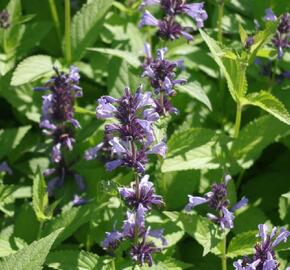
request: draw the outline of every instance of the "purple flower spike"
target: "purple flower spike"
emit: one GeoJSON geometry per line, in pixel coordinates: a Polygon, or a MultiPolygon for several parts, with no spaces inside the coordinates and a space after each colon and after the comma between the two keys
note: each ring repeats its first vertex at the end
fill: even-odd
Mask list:
{"type": "Polygon", "coordinates": [[[266,9],[265,12],[264,20],[269,21],[276,21],[277,19],[277,18],[272,9],[270,8],[268,9],[266,9]]]}
{"type": "Polygon", "coordinates": [[[289,13],[285,13],[282,17],[279,25],[275,35],[273,39],[272,40],[273,45],[277,48],[278,54],[278,58],[280,59],[282,58],[284,54],[284,50],[290,48],[290,15],[289,13]]]}
{"type": "Polygon", "coordinates": [[[148,228],[147,232],[144,234],[143,239],[141,243],[134,244],[130,252],[133,262],[134,261],[141,265],[141,266],[147,263],[149,267],[151,267],[153,263],[152,254],[157,252],[161,250],[160,249],[156,247],[154,243],[152,242],[148,242],[147,239],[148,236],[150,231],[150,228],[148,228]]]}
{"type": "Polygon", "coordinates": [[[1,163],[0,166],[0,173],[3,172],[8,173],[6,174],[12,175],[13,173],[11,169],[8,165],[7,162],[5,162],[5,161],[1,163]]]}
{"type": "Polygon", "coordinates": [[[261,238],[261,242],[255,245],[255,251],[254,255],[252,259],[245,257],[241,260],[234,262],[235,269],[238,270],[260,269],[263,270],[277,270],[279,266],[279,262],[277,261],[274,249],[277,245],[283,241],[286,242],[288,237],[290,236],[290,232],[288,232],[283,227],[277,235],[277,229],[278,228],[274,227],[270,235],[268,235],[268,227],[264,224],[258,225],[259,231],[257,236],[261,238]]]}
{"type": "Polygon", "coordinates": [[[96,158],[98,154],[98,153],[102,148],[104,144],[105,143],[99,143],[98,145],[92,148],[88,149],[85,153],[85,159],[88,160],[92,160],[96,158]]]}
{"type": "Polygon", "coordinates": [[[189,211],[193,208],[198,205],[207,203],[210,208],[214,210],[217,214],[208,213],[207,216],[210,220],[219,225],[222,230],[227,229],[232,229],[234,226],[233,222],[235,217],[233,213],[236,210],[244,206],[249,202],[244,196],[233,208],[229,210],[230,201],[228,199],[227,189],[227,185],[231,178],[228,174],[224,178],[224,182],[220,184],[212,184],[211,191],[205,194],[204,197],[199,197],[188,195],[189,199],[189,203],[185,206],[185,211],[189,211]]]}
{"type": "Polygon", "coordinates": [[[153,205],[160,207],[164,205],[164,203],[161,196],[155,194],[154,184],[149,181],[149,175],[144,175],[139,184],[139,190],[136,190],[136,187],[135,182],[132,182],[130,188],[119,188],[119,192],[122,198],[129,206],[133,206],[136,210],[141,204],[145,209],[149,210],[151,209],[153,205]]]}

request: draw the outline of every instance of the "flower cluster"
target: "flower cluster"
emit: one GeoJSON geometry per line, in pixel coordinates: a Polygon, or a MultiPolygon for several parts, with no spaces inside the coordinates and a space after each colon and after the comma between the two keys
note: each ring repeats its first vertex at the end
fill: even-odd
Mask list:
{"type": "Polygon", "coordinates": [[[167,113],[176,113],[179,111],[172,106],[169,97],[175,95],[174,86],[183,84],[187,83],[185,79],[176,79],[175,69],[182,67],[183,62],[182,60],[174,61],[170,61],[165,59],[165,53],[167,52],[167,48],[164,48],[157,50],[157,58],[153,59],[150,46],[147,42],[144,47],[145,55],[145,60],[143,66],[143,76],[148,78],[153,89],[156,95],[159,95],[157,99],[154,100],[156,109],[159,115],[163,115],[167,113]]]}
{"type": "Polygon", "coordinates": [[[115,231],[107,233],[102,245],[109,253],[114,254],[114,252],[121,242],[127,241],[133,242],[130,249],[130,256],[135,263],[142,265],[146,263],[151,266],[152,264],[152,254],[160,250],[150,239],[150,237],[160,238],[164,245],[165,241],[162,235],[162,230],[152,230],[145,226],[145,215],[150,211],[153,206],[162,206],[163,202],[161,196],[156,195],[153,185],[149,180],[149,175],[144,176],[139,181],[140,175],[144,175],[149,154],[157,154],[165,157],[166,149],[166,144],[163,142],[155,143],[155,138],[153,125],[159,118],[156,105],[149,92],[144,92],[141,85],[135,93],[131,93],[130,88],[125,88],[124,95],[118,99],[108,96],[103,96],[98,99],[98,105],[96,109],[97,118],[102,119],[114,119],[118,121],[111,122],[105,126],[104,141],[95,147],[86,151],[85,158],[89,160],[97,157],[104,152],[108,154],[108,159],[105,166],[109,172],[120,166],[130,168],[135,172],[135,180],[130,187],[125,187],[119,188],[119,194],[129,209],[121,231],[115,231]]]}
{"type": "Polygon", "coordinates": [[[166,241],[163,235],[163,230],[153,230],[149,227],[146,228],[145,223],[145,216],[150,210],[154,206],[160,207],[164,204],[161,196],[156,195],[153,185],[149,180],[149,175],[145,175],[140,182],[133,182],[129,188],[124,187],[119,189],[120,196],[131,209],[127,212],[127,219],[124,221],[121,232],[116,230],[110,233],[106,233],[106,237],[102,244],[107,251],[113,254],[121,242],[129,239],[132,243],[129,253],[133,261],[141,265],[146,263],[150,266],[152,266],[152,254],[161,250],[149,238],[161,239],[162,245],[166,245],[166,241]]]}
{"type": "Polygon", "coordinates": [[[279,264],[276,258],[274,248],[283,241],[286,242],[288,237],[290,236],[290,232],[283,228],[278,232],[275,226],[270,234],[268,234],[268,229],[265,224],[261,224],[257,227],[259,228],[259,233],[257,236],[261,237],[261,242],[256,244],[255,248],[255,252],[253,258],[245,257],[241,260],[240,258],[238,261],[234,262],[234,266],[236,270],[278,270],[279,264]]]}
{"type": "MultiPolygon", "coordinates": [[[[273,39],[272,40],[273,45],[277,48],[278,54],[278,58],[282,58],[284,54],[284,50],[290,48],[290,14],[288,13],[284,13],[286,14],[283,14],[278,26],[276,33],[273,39]]],[[[264,18],[267,21],[276,21],[277,19],[276,15],[275,15],[271,9],[267,9],[264,18]]]]}
{"type": "Polygon", "coordinates": [[[117,123],[107,124],[105,127],[105,131],[104,142],[91,149],[86,152],[85,157],[89,160],[95,158],[104,146],[110,146],[111,156],[111,160],[107,162],[105,166],[108,171],[111,171],[120,166],[132,168],[138,173],[144,173],[148,159],[148,155],[153,154],[164,156],[166,151],[166,145],[163,141],[153,145],[155,138],[154,139],[153,123],[159,119],[159,115],[156,110],[156,105],[149,92],[143,93],[142,90],[142,86],[141,85],[133,95],[127,87],[123,96],[118,99],[108,96],[104,96],[98,99],[98,105],[96,110],[97,118],[102,119],[106,119],[113,118],[117,120],[117,123]]]}
{"type": "Polygon", "coordinates": [[[228,176],[226,176],[224,182],[220,184],[212,184],[211,191],[205,194],[204,197],[199,197],[188,195],[189,199],[189,203],[186,206],[184,210],[189,211],[195,207],[195,206],[207,203],[210,208],[216,211],[216,214],[208,213],[207,216],[210,220],[216,223],[220,226],[222,230],[227,229],[232,229],[234,225],[233,224],[234,216],[233,212],[238,209],[244,206],[248,203],[248,200],[244,197],[236,204],[230,209],[230,202],[227,195],[227,185],[231,178],[228,176]]]}
{"type": "Polygon", "coordinates": [[[53,141],[53,145],[51,155],[52,162],[55,164],[55,168],[49,169],[45,171],[44,175],[49,176],[54,174],[58,176],[54,178],[48,183],[48,190],[50,195],[56,187],[63,185],[65,176],[73,176],[80,189],[84,190],[84,184],[81,177],[70,170],[69,165],[64,158],[64,150],[72,150],[75,141],[74,136],[74,128],[80,128],[80,124],[74,117],[74,107],[75,97],[82,97],[82,89],[78,86],[80,77],[79,70],[75,67],[71,67],[69,73],[60,72],[57,68],[54,67],[55,75],[42,87],[36,87],[34,91],[51,91],[51,93],[43,96],[42,111],[40,126],[45,134],[51,137],[53,141]]]}
{"type": "Polygon", "coordinates": [[[0,173],[4,172],[5,173],[9,174],[10,175],[14,174],[13,173],[11,169],[5,160],[4,162],[0,163],[0,173]]]}
{"type": "Polygon", "coordinates": [[[177,15],[185,14],[191,17],[195,21],[197,29],[204,26],[204,21],[209,17],[204,9],[204,3],[200,3],[186,4],[186,1],[182,0],[143,0],[143,1],[140,7],[142,9],[145,7],[153,5],[159,5],[164,13],[164,17],[159,20],[154,17],[149,11],[145,10],[140,23],[140,27],[149,26],[154,26],[158,28],[158,36],[163,39],[168,40],[172,40],[177,39],[182,36],[189,41],[193,39],[192,35],[187,32],[193,30],[189,27],[184,27],[179,24],[176,19],[177,15]]]}
{"type": "Polygon", "coordinates": [[[9,11],[4,10],[0,12],[0,28],[5,29],[7,29],[10,25],[10,16],[8,12],[9,11]]]}

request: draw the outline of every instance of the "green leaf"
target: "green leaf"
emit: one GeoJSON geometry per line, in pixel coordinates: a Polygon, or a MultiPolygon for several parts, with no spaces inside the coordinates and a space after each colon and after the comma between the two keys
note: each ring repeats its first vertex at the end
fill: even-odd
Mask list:
{"type": "Polygon", "coordinates": [[[260,31],[253,37],[254,39],[254,43],[251,47],[250,52],[250,62],[253,60],[257,53],[260,48],[269,41],[273,34],[275,34],[276,30],[280,20],[275,20],[277,21],[268,21],[265,30],[261,31],[260,31]]]}
{"type": "Polygon", "coordinates": [[[178,132],[172,135],[168,142],[168,151],[167,156],[162,165],[162,172],[180,171],[184,170],[197,169],[215,169],[219,168],[223,164],[223,160],[221,156],[221,149],[225,150],[226,144],[225,146],[226,138],[221,134],[219,134],[212,130],[199,128],[192,128],[187,130],[178,132]]]}
{"type": "Polygon", "coordinates": [[[278,119],[283,122],[289,125],[290,125],[290,115],[289,113],[282,102],[268,92],[263,90],[257,93],[252,93],[248,95],[242,100],[242,104],[245,105],[253,105],[259,107],[264,110],[271,114],[278,119]]]}
{"type": "Polygon", "coordinates": [[[270,115],[265,115],[247,124],[240,132],[239,136],[233,143],[231,153],[232,151],[233,158],[242,168],[246,169],[253,165],[255,161],[260,155],[265,148],[272,143],[279,141],[279,139],[284,137],[290,133],[290,130],[288,126],[270,115]]]}
{"type": "Polygon", "coordinates": [[[183,214],[183,212],[180,216],[180,220],[181,220],[184,226],[185,231],[197,241],[197,242],[204,247],[203,256],[204,256],[217,247],[220,243],[222,239],[222,236],[219,228],[213,223],[208,220],[208,219],[195,214],[183,214]]]}
{"type": "Polygon", "coordinates": [[[181,92],[187,94],[193,98],[196,99],[205,105],[210,110],[212,110],[212,106],[210,101],[209,99],[202,88],[202,86],[197,82],[190,82],[184,85],[180,85],[176,86],[176,89],[181,92]]]}
{"type": "Polygon", "coordinates": [[[23,127],[8,129],[4,130],[0,130],[0,146],[1,144],[0,153],[0,160],[3,156],[8,155],[9,155],[12,150],[16,149],[16,148],[20,143],[29,130],[30,130],[31,126],[23,126],[23,127]]]}
{"type": "MultiPolygon", "coordinates": [[[[141,267],[140,269],[143,270],[181,270],[190,268],[193,265],[186,263],[182,262],[172,258],[170,258],[163,261],[161,261],[157,260],[156,264],[154,263],[152,267],[146,266],[141,267]]],[[[132,268],[127,268],[123,270],[128,270],[132,268]]]]}
{"type": "MultiPolygon", "coordinates": [[[[12,87],[13,86],[18,86],[35,81],[43,77],[43,76],[47,76],[53,72],[52,68],[54,64],[52,57],[44,55],[36,55],[27,58],[22,61],[17,67],[13,74],[11,82],[12,87]]],[[[33,91],[32,88],[31,91],[33,91]]]]}
{"type": "Polygon", "coordinates": [[[100,31],[99,31],[103,21],[103,18],[106,14],[108,10],[111,6],[114,0],[99,0],[97,1],[92,1],[84,5],[81,9],[73,18],[71,29],[72,54],[73,61],[77,61],[81,59],[85,52],[87,47],[92,46],[97,39],[100,31]]]}
{"type": "Polygon", "coordinates": [[[62,230],[55,231],[46,237],[34,242],[30,246],[25,247],[16,253],[7,257],[0,261],[0,269],[3,270],[13,270],[11,269],[20,270],[41,270],[49,251],[51,249],[52,245],[62,230]]]}
{"type": "Polygon", "coordinates": [[[96,213],[98,211],[105,207],[108,204],[102,204],[98,206],[91,204],[90,204],[77,208],[73,208],[60,214],[60,215],[52,219],[45,224],[44,229],[44,236],[60,228],[64,228],[60,234],[54,245],[56,246],[69,237],[81,226],[89,221],[96,213]]]}
{"type": "Polygon", "coordinates": [[[255,244],[256,244],[257,240],[257,231],[246,231],[248,232],[241,233],[234,237],[231,241],[228,247],[227,253],[227,257],[234,258],[239,256],[243,256],[248,255],[253,253],[255,244]]]}
{"type": "Polygon", "coordinates": [[[0,183],[0,204],[6,203],[5,202],[5,200],[11,196],[16,190],[18,188],[14,185],[4,185],[0,183]]]}
{"type": "Polygon", "coordinates": [[[32,204],[36,215],[39,221],[42,222],[51,218],[53,214],[53,211],[47,211],[48,209],[48,202],[49,204],[47,189],[45,179],[39,168],[38,168],[37,172],[34,178],[33,185],[33,193],[32,204]]]}
{"type": "Polygon", "coordinates": [[[134,92],[140,83],[140,79],[134,75],[130,71],[128,65],[125,60],[123,60],[116,58],[112,58],[109,63],[109,69],[108,67],[109,72],[107,81],[107,85],[109,90],[109,94],[114,97],[117,98],[123,95],[125,87],[130,87],[134,92]]]}
{"type": "Polygon", "coordinates": [[[289,224],[290,222],[290,192],[284,194],[282,194],[279,200],[279,213],[281,220],[282,220],[287,224],[289,224]]]}
{"type": "Polygon", "coordinates": [[[248,85],[247,87],[246,70],[246,63],[243,63],[242,60],[238,59],[236,55],[232,52],[228,50],[223,50],[214,39],[207,35],[204,31],[200,30],[201,35],[204,40],[209,48],[212,54],[215,61],[218,65],[224,74],[227,81],[228,87],[232,98],[236,101],[243,97],[247,91],[248,85]]]}
{"type": "Polygon", "coordinates": [[[239,31],[240,37],[242,44],[245,44],[246,40],[247,40],[248,36],[246,31],[240,23],[239,25],[239,31]]]}
{"type": "Polygon", "coordinates": [[[101,53],[106,54],[120,58],[126,61],[127,63],[136,68],[139,68],[141,65],[141,63],[136,55],[127,51],[124,51],[116,49],[102,48],[88,48],[88,50],[101,53]]]}
{"type": "Polygon", "coordinates": [[[20,249],[24,248],[26,245],[26,244],[22,239],[15,237],[17,238],[12,238],[11,236],[11,238],[7,240],[5,239],[0,239],[0,257],[4,257],[9,255],[13,253],[15,253],[20,249]]]}
{"type": "Polygon", "coordinates": [[[49,254],[46,260],[46,263],[50,268],[62,270],[83,270],[102,269],[102,263],[100,259],[100,257],[95,254],[81,250],[63,250],[59,251],[56,251],[49,254]]]}

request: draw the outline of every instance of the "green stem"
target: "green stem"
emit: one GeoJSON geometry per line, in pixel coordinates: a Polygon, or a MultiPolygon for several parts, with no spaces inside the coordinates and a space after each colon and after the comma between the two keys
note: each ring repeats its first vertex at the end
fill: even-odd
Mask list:
{"type": "Polygon", "coordinates": [[[49,3],[51,14],[54,24],[57,34],[59,40],[61,43],[61,35],[60,22],[59,17],[57,11],[56,5],[55,4],[55,0],[49,0],[49,3]]]}
{"type": "Polygon", "coordinates": [[[112,260],[111,263],[111,268],[112,266],[111,270],[116,270],[115,264],[115,260],[112,260]]]}
{"type": "Polygon", "coordinates": [[[235,125],[234,134],[234,138],[237,138],[239,135],[240,128],[241,124],[242,110],[242,104],[241,106],[240,102],[237,102],[236,118],[235,125]]]}
{"type": "Polygon", "coordinates": [[[8,54],[8,50],[7,37],[7,29],[4,29],[3,32],[3,49],[6,54],[8,54]]]}
{"type": "Polygon", "coordinates": [[[241,184],[245,171],[244,168],[239,175],[236,185],[236,190],[238,190],[241,184]]]}
{"type": "Polygon", "coordinates": [[[40,221],[40,224],[37,236],[37,240],[39,240],[41,238],[42,232],[43,227],[44,223],[43,221],[40,221]]]}
{"type": "Polygon", "coordinates": [[[226,246],[227,242],[226,235],[223,240],[222,247],[222,254],[221,258],[222,264],[222,270],[227,270],[227,263],[226,250],[226,246]]]}
{"type": "Polygon", "coordinates": [[[71,48],[71,7],[70,0],[65,0],[65,56],[67,64],[70,64],[71,62],[72,55],[71,48]]]}
{"type": "Polygon", "coordinates": [[[218,26],[217,39],[222,45],[223,41],[223,37],[222,26],[222,21],[224,13],[224,0],[221,0],[218,6],[218,26]]]}

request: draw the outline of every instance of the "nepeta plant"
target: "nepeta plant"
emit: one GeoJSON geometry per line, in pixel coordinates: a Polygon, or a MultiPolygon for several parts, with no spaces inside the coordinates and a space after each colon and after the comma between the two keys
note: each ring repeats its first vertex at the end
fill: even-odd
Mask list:
{"type": "Polygon", "coordinates": [[[37,87],[33,89],[36,91],[51,91],[51,93],[43,96],[42,111],[40,126],[44,133],[51,138],[53,146],[52,148],[51,157],[53,168],[48,169],[43,173],[47,177],[52,175],[56,175],[48,184],[48,191],[50,195],[55,188],[63,185],[65,177],[70,176],[74,177],[81,191],[84,189],[84,183],[81,176],[75,173],[70,169],[70,165],[66,159],[66,154],[67,150],[72,151],[75,142],[74,135],[74,129],[80,128],[80,124],[74,117],[74,108],[75,98],[82,97],[82,89],[78,86],[80,77],[78,69],[75,67],[71,67],[69,73],[60,72],[57,68],[54,67],[55,75],[42,87],[37,87]]]}
{"type": "Polygon", "coordinates": [[[276,227],[273,228],[270,234],[268,234],[268,228],[266,224],[258,225],[259,230],[258,237],[260,237],[260,242],[255,245],[255,252],[252,258],[246,257],[235,262],[234,261],[234,266],[236,270],[278,270],[280,265],[276,257],[274,249],[282,242],[286,242],[288,237],[290,236],[290,232],[283,228],[281,228],[279,232],[276,227]]]}
{"type": "Polygon", "coordinates": [[[185,210],[188,211],[192,210],[195,206],[207,203],[210,208],[216,212],[213,214],[208,212],[207,216],[210,220],[219,225],[222,230],[228,229],[232,229],[234,226],[233,222],[235,217],[233,212],[245,206],[248,202],[247,198],[244,197],[237,203],[234,206],[230,207],[230,202],[228,198],[227,185],[231,178],[230,176],[226,176],[223,183],[219,184],[212,184],[211,191],[205,194],[204,197],[199,197],[188,195],[189,199],[189,203],[186,205],[185,210]]]}
{"type": "MultiPolygon", "coordinates": [[[[283,14],[279,22],[279,24],[273,39],[272,40],[273,45],[276,47],[278,53],[278,57],[280,60],[283,56],[286,49],[290,48],[290,14],[288,13],[284,13],[286,14],[283,14]]],[[[270,8],[265,11],[267,13],[266,14],[264,18],[266,21],[277,21],[277,17],[270,8]]]]}
{"type": "Polygon", "coordinates": [[[165,53],[167,52],[167,48],[157,49],[157,57],[154,59],[151,52],[151,47],[147,42],[144,46],[145,56],[145,60],[143,66],[143,72],[142,76],[147,77],[149,81],[151,86],[154,90],[154,93],[159,96],[154,99],[155,105],[155,111],[160,115],[164,115],[168,113],[176,113],[179,111],[171,105],[170,97],[176,94],[174,88],[177,85],[182,85],[186,83],[186,79],[176,79],[175,69],[182,67],[183,61],[170,61],[165,59],[165,53]]]}
{"type": "Polygon", "coordinates": [[[0,164],[0,173],[4,172],[5,173],[9,174],[10,175],[14,174],[13,173],[11,169],[6,161],[5,161],[1,163],[0,164]]]}
{"type": "Polygon", "coordinates": [[[140,23],[140,27],[149,26],[154,26],[158,28],[158,35],[161,39],[168,40],[172,40],[180,38],[182,36],[189,41],[193,40],[192,35],[188,32],[192,32],[193,29],[190,27],[184,27],[176,21],[176,16],[179,15],[185,14],[191,17],[196,23],[196,28],[201,28],[204,26],[204,22],[208,17],[206,12],[204,9],[204,3],[200,3],[186,4],[186,1],[178,0],[144,0],[139,8],[143,9],[145,7],[155,5],[159,5],[164,13],[164,17],[159,20],[154,17],[149,11],[145,10],[142,16],[140,23]]]}
{"type": "Polygon", "coordinates": [[[104,96],[98,99],[98,105],[96,111],[97,118],[102,119],[116,119],[116,123],[106,124],[105,129],[104,142],[87,151],[85,155],[86,159],[91,159],[97,157],[99,153],[103,151],[105,143],[109,148],[110,154],[105,166],[109,172],[120,166],[130,168],[135,172],[135,181],[131,183],[131,188],[120,188],[119,192],[126,205],[131,209],[127,211],[127,219],[125,220],[121,231],[115,231],[106,234],[106,238],[103,242],[103,247],[112,254],[122,241],[128,240],[131,241],[131,247],[129,253],[133,261],[138,264],[142,265],[146,262],[150,267],[152,264],[152,254],[160,250],[148,237],[160,238],[164,240],[162,236],[162,231],[151,230],[150,227],[146,228],[145,223],[145,216],[151,209],[152,205],[162,206],[163,202],[161,197],[155,194],[154,188],[147,175],[140,180],[140,176],[144,174],[148,160],[148,155],[155,154],[165,157],[166,145],[164,142],[155,142],[153,123],[159,119],[159,115],[156,111],[156,105],[149,92],[144,92],[141,85],[134,94],[130,92],[129,88],[125,88],[125,92],[123,96],[118,99],[108,96],[104,96]]]}

